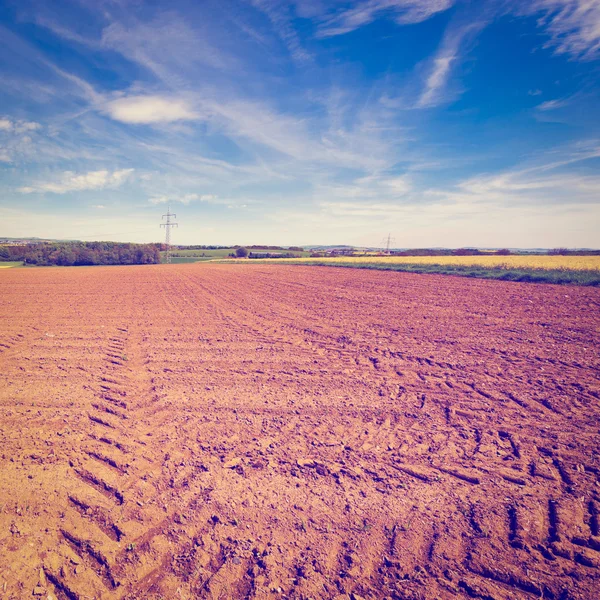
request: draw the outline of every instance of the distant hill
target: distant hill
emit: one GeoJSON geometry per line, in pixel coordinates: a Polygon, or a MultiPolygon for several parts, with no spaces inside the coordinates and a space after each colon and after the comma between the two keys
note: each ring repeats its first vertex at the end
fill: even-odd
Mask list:
{"type": "MultiPolygon", "coordinates": [[[[385,248],[381,246],[374,246],[368,247],[345,245],[304,245],[303,248],[310,251],[320,251],[353,249],[359,252],[366,252],[381,251],[385,248]]],[[[491,247],[461,246],[460,248],[469,250],[490,251],[495,251],[503,249],[507,249],[514,253],[523,253],[546,254],[556,248],[529,248],[507,247],[491,247]]],[[[450,252],[459,248],[441,247],[435,246],[433,247],[422,247],[418,248],[412,247],[390,247],[390,251],[429,250],[444,252],[450,252]]],[[[588,248],[568,248],[569,251],[580,252],[598,252],[598,249],[588,248]]]]}
{"type": "Polygon", "coordinates": [[[29,244],[38,243],[55,243],[74,242],[78,242],[81,240],[71,239],[59,239],[49,238],[27,237],[0,237],[0,244],[5,243],[25,243],[29,244]]]}

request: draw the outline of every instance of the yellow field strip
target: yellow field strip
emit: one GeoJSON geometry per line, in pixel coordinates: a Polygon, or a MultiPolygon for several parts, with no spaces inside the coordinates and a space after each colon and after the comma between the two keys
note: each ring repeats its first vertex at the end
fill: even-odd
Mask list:
{"type": "Polygon", "coordinates": [[[600,271],[600,256],[553,256],[517,255],[515,256],[371,256],[286,259],[270,259],[274,262],[279,263],[286,262],[293,263],[324,262],[374,264],[411,264],[475,266],[493,268],[551,270],[600,271]]]}

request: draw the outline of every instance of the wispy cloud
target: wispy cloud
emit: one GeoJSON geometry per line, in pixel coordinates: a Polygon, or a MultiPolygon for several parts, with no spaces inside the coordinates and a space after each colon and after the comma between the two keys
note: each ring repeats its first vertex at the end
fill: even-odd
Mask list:
{"type": "Polygon", "coordinates": [[[220,100],[216,98],[199,98],[198,103],[200,112],[213,129],[227,136],[243,148],[247,148],[265,160],[272,162],[275,157],[273,151],[278,155],[296,160],[295,170],[301,170],[304,165],[317,163],[348,168],[357,168],[369,171],[385,168],[391,161],[391,144],[384,139],[386,132],[397,133],[394,129],[385,127],[374,113],[366,117],[355,111],[351,112],[354,118],[351,127],[330,127],[331,123],[327,118],[301,114],[294,115],[278,111],[267,102],[243,99],[220,100]],[[272,152],[265,154],[265,148],[272,152]]]}
{"type": "Polygon", "coordinates": [[[19,192],[24,194],[37,193],[46,193],[63,194],[75,191],[96,190],[119,187],[132,175],[134,169],[122,169],[113,171],[103,170],[95,171],[79,174],[67,171],[56,181],[39,182],[32,185],[18,188],[19,192]]]}
{"type": "Polygon", "coordinates": [[[570,207],[590,212],[595,210],[600,189],[600,175],[570,171],[567,167],[600,157],[600,143],[593,140],[587,143],[550,152],[535,164],[526,168],[517,168],[498,173],[476,175],[459,181],[454,185],[431,187],[416,186],[408,176],[388,176],[360,178],[346,185],[322,186],[315,191],[316,206],[326,215],[340,219],[364,218],[372,222],[384,223],[419,214],[423,217],[427,215],[437,220],[443,218],[487,218],[486,215],[499,211],[503,214],[534,213],[538,211],[556,212],[557,207],[568,211],[570,207]]]}
{"type": "Polygon", "coordinates": [[[430,61],[428,73],[423,90],[416,104],[417,108],[427,108],[435,106],[446,101],[446,90],[450,77],[455,66],[461,60],[461,51],[464,51],[464,47],[485,25],[485,21],[475,21],[465,25],[455,26],[450,26],[436,55],[430,61]]]}
{"type": "Polygon", "coordinates": [[[570,102],[566,99],[556,99],[552,100],[546,101],[536,106],[536,109],[540,111],[549,111],[558,109],[567,106],[570,102]]]}
{"type": "Polygon", "coordinates": [[[58,22],[54,13],[36,14],[32,17],[36,24],[49,30],[55,35],[65,40],[85,46],[96,52],[116,52],[129,61],[140,66],[171,90],[190,87],[189,76],[194,73],[198,77],[200,69],[207,69],[211,72],[232,70],[241,67],[238,58],[223,48],[224,40],[220,32],[213,29],[203,12],[203,18],[193,21],[183,18],[176,10],[145,11],[145,19],[136,18],[140,13],[124,10],[108,10],[101,4],[86,3],[85,8],[90,11],[86,18],[94,25],[86,35],[79,33],[75,27],[62,22],[58,22]]]}
{"type": "Polygon", "coordinates": [[[547,45],[555,48],[558,54],[568,54],[575,58],[586,60],[592,60],[600,56],[600,3],[596,0],[535,0],[530,3],[519,2],[516,6],[519,13],[542,14],[538,22],[549,34],[551,38],[547,45]]]}
{"type": "Polygon", "coordinates": [[[293,25],[292,4],[283,0],[252,0],[252,5],[256,8],[264,13],[271,23],[274,30],[285,45],[293,59],[301,63],[306,62],[312,59],[312,55],[304,48],[297,32],[293,25]]]}
{"type": "Polygon", "coordinates": [[[347,205],[352,204],[356,207],[362,205],[384,205],[397,204],[405,201],[413,190],[412,180],[406,175],[373,175],[354,179],[350,182],[342,184],[325,184],[317,187],[314,195],[318,198],[327,198],[321,205],[340,204],[347,205]]]}
{"type": "Polygon", "coordinates": [[[481,204],[493,204],[513,206],[539,205],[546,206],[554,204],[568,205],[573,204],[597,204],[600,188],[600,175],[575,172],[564,168],[600,157],[600,143],[592,140],[588,143],[561,150],[555,157],[556,151],[545,156],[542,161],[527,168],[514,169],[499,173],[471,177],[459,183],[454,190],[428,190],[429,195],[440,196],[457,201],[481,204]]]}
{"type": "Polygon", "coordinates": [[[149,203],[154,205],[168,203],[172,202],[177,203],[181,203],[185,205],[189,204],[192,202],[199,202],[214,203],[218,201],[218,196],[211,194],[203,194],[192,193],[179,196],[175,195],[166,195],[151,197],[148,201],[149,203]]]}
{"type": "Polygon", "coordinates": [[[159,79],[171,87],[181,87],[186,85],[186,79],[181,76],[199,65],[219,70],[232,68],[238,64],[237,59],[210,41],[219,35],[208,27],[197,23],[194,28],[175,12],[161,12],[154,19],[142,22],[131,19],[127,22],[113,21],[102,30],[101,46],[118,52],[128,59],[141,65],[150,71],[159,79]]]}
{"type": "Polygon", "coordinates": [[[542,204],[547,205],[551,203],[596,203],[600,190],[600,176],[595,175],[567,174],[536,174],[516,171],[498,175],[474,177],[458,185],[460,191],[481,202],[510,203],[515,200],[522,204],[542,204]]]}
{"type": "Polygon", "coordinates": [[[454,4],[454,0],[367,0],[356,4],[351,8],[342,10],[334,14],[324,16],[322,22],[319,26],[317,36],[322,37],[330,37],[348,33],[368,24],[380,17],[389,15],[398,23],[404,25],[418,23],[426,20],[436,14],[447,10],[454,4]]]}

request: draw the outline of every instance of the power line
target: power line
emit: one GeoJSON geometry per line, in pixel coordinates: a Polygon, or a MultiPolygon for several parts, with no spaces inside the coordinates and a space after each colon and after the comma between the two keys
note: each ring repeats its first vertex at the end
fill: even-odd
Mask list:
{"type": "Polygon", "coordinates": [[[176,218],[176,214],[170,212],[170,204],[169,204],[167,213],[161,217],[164,219],[166,216],[166,223],[161,223],[159,227],[165,227],[166,233],[165,237],[166,251],[166,263],[171,263],[170,242],[170,231],[172,227],[178,227],[177,223],[171,221],[171,217],[176,218]]]}

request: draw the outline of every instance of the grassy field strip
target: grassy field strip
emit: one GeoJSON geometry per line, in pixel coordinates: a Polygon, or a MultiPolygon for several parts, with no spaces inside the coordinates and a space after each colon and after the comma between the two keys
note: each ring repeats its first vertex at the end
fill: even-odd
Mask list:
{"type": "Polygon", "coordinates": [[[0,268],[7,268],[18,267],[22,265],[22,262],[16,261],[18,262],[0,262],[0,268]]]}

